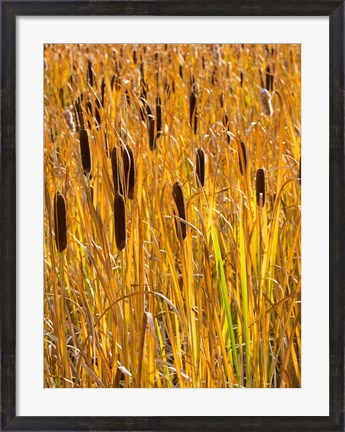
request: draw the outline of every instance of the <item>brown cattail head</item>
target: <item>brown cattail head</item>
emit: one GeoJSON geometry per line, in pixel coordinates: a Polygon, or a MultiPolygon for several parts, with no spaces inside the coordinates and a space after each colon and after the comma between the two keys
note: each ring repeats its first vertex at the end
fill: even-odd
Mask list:
{"type": "Polygon", "coordinates": [[[129,107],[131,104],[131,99],[128,89],[125,90],[126,101],[129,107]]]}
{"type": "Polygon", "coordinates": [[[65,200],[63,196],[60,192],[56,192],[54,199],[54,220],[55,238],[57,250],[60,252],[64,251],[67,245],[67,232],[66,213],[66,209],[65,200]]]}
{"type": "Polygon", "coordinates": [[[244,143],[241,140],[238,147],[239,151],[239,154],[238,152],[239,158],[239,164],[241,175],[245,172],[247,164],[246,148],[244,143]]]}
{"type": "MultiPolygon", "coordinates": [[[[89,115],[93,118],[93,110],[92,103],[90,99],[88,99],[86,103],[86,110],[89,115]]],[[[92,126],[89,120],[87,120],[88,127],[90,130],[92,126]]]]}
{"type": "Polygon", "coordinates": [[[114,209],[115,231],[115,239],[117,248],[120,252],[126,245],[126,223],[125,204],[123,196],[117,192],[114,199],[114,209]]]}
{"type": "Polygon", "coordinates": [[[94,74],[92,66],[92,63],[90,59],[88,59],[88,69],[87,78],[88,82],[92,87],[94,84],[94,74]]]}
{"type": "Polygon", "coordinates": [[[128,198],[133,199],[134,192],[135,174],[135,165],[133,152],[131,148],[127,145],[122,151],[123,164],[124,176],[124,182],[126,194],[128,198]]]}
{"type": "Polygon", "coordinates": [[[105,91],[106,83],[105,85],[105,80],[103,77],[101,85],[101,103],[102,107],[104,107],[105,99],[105,91]]]}
{"type": "Polygon", "coordinates": [[[196,152],[196,169],[197,183],[201,185],[203,187],[205,183],[205,154],[203,150],[204,149],[198,148],[196,152]]]}
{"type": "Polygon", "coordinates": [[[155,120],[153,116],[152,115],[148,115],[147,120],[148,118],[148,126],[149,138],[149,142],[150,150],[153,151],[154,151],[157,145],[157,142],[155,134],[155,120]]]}
{"type": "Polygon", "coordinates": [[[227,143],[230,144],[231,140],[230,127],[230,123],[228,115],[225,112],[223,119],[223,124],[225,128],[225,130],[227,137],[227,143]]]}
{"type": "Polygon", "coordinates": [[[87,131],[85,129],[81,129],[79,132],[80,146],[82,165],[84,172],[84,174],[89,174],[91,170],[91,162],[90,149],[87,131]]]}
{"type": "Polygon", "coordinates": [[[196,134],[197,128],[197,112],[196,103],[197,101],[196,94],[193,88],[190,94],[190,100],[189,98],[190,106],[190,124],[193,130],[194,130],[194,134],[196,134]]]}
{"type": "Polygon", "coordinates": [[[219,97],[219,99],[221,107],[222,109],[224,106],[224,94],[220,94],[219,97]]]}
{"type": "Polygon", "coordinates": [[[269,65],[267,65],[266,70],[266,89],[270,92],[274,91],[273,90],[273,72],[272,74],[269,65]]]}
{"type": "Polygon", "coordinates": [[[84,129],[84,119],[81,105],[82,101],[82,97],[80,95],[75,102],[74,106],[75,112],[76,122],[78,130],[83,129],[84,129]]]}
{"type": "Polygon", "coordinates": [[[263,114],[268,117],[271,117],[273,113],[273,110],[271,100],[271,95],[267,89],[262,88],[260,91],[260,99],[261,109],[263,114]]]}
{"type": "MultiPolygon", "coordinates": [[[[186,220],[185,211],[184,198],[182,189],[179,183],[177,182],[173,185],[172,192],[173,198],[175,202],[176,207],[178,211],[178,215],[180,219],[186,220]]],[[[186,224],[182,222],[179,220],[175,219],[175,223],[176,231],[177,235],[180,240],[184,240],[186,237],[186,224]]]]}
{"type": "Polygon", "coordinates": [[[161,106],[162,104],[160,96],[157,96],[156,101],[156,138],[158,139],[163,134],[162,129],[162,108],[161,106]]]}
{"type": "Polygon", "coordinates": [[[118,193],[122,195],[123,193],[119,164],[118,159],[117,149],[118,148],[114,147],[111,152],[110,155],[112,167],[113,180],[115,196],[118,193]]]}
{"type": "Polygon", "coordinates": [[[257,170],[256,177],[256,197],[257,205],[263,207],[265,203],[265,174],[264,170],[261,168],[257,170]]]}

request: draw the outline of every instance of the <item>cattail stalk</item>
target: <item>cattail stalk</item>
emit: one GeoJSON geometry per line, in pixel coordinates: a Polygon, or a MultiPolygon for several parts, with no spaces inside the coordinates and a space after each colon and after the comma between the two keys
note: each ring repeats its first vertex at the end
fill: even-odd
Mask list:
{"type": "Polygon", "coordinates": [[[257,170],[256,177],[256,198],[257,204],[261,207],[263,207],[265,203],[265,174],[264,170],[261,168],[257,170]]]}
{"type": "Polygon", "coordinates": [[[56,192],[54,199],[54,222],[55,238],[57,250],[61,253],[66,249],[67,245],[67,230],[66,213],[66,209],[65,200],[63,196],[60,192],[56,192]]]}
{"type": "MultiPolygon", "coordinates": [[[[180,219],[186,220],[185,209],[184,198],[182,189],[179,183],[177,182],[173,185],[172,192],[173,198],[175,202],[176,207],[178,211],[178,215],[180,219]]],[[[186,224],[182,222],[179,220],[175,219],[175,224],[177,236],[180,240],[184,240],[186,237],[186,224]]]]}
{"type": "Polygon", "coordinates": [[[120,252],[126,245],[126,221],[125,204],[123,196],[117,192],[114,199],[114,209],[115,231],[115,239],[117,248],[120,252]]]}
{"type": "Polygon", "coordinates": [[[196,152],[196,175],[198,183],[203,187],[205,183],[205,154],[203,150],[204,149],[198,148],[196,152]]]}

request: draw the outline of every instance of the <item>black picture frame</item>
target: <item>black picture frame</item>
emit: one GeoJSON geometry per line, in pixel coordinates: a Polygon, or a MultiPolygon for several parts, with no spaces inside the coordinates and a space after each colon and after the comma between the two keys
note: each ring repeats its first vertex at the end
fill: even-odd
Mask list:
{"type": "Polygon", "coordinates": [[[344,13],[344,2],[336,0],[275,0],[271,1],[255,0],[215,0],[211,2],[206,0],[176,0],[68,1],[1,1],[1,99],[0,200],[0,263],[1,275],[0,280],[1,360],[1,430],[62,431],[72,430],[121,431],[264,431],[344,431],[344,290],[343,286],[345,262],[344,249],[344,229],[345,225],[344,200],[344,13]],[[215,16],[330,16],[330,22],[330,117],[330,161],[329,242],[330,268],[329,310],[330,322],[329,330],[330,352],[330,413],[328,417],[275,417],[273,412],[271,417],[87,417],[18,417],[16,413],[16,193],[16,16],[56,16],[106,15],[215,16]]]}

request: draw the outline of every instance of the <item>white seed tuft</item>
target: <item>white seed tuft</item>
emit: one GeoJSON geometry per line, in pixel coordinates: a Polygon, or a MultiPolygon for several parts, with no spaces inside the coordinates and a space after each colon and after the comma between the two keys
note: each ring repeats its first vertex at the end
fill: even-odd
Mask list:
{"type": "Polygon", "coordinates": [[[75,130],[75,125],[73,120],[73,116],[71,112],[72,111],[66,110],[63,113],[64,119],[67,125],[71,132],[74,132],[75,130]]]}
{"type": "Polygon", "coordinates": [[[272,116],[273,112],[273,110],[271,100],[272,97],[268,90],[262,88],[260,91],[260,103],[262,112],[265,116],[270,117],[272,116]]]}

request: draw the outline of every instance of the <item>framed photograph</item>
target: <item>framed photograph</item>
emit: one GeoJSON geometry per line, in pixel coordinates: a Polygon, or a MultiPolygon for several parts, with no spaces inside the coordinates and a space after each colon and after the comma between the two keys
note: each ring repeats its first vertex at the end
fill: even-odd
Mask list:
{"type": "Polygon", "coordinates": [[[1,222],[1,429],[6,430],[202,430],[343,431],[344,379],[343,264],[344,94],[344,2],[313,1],[309,2],[239,3],[176,1],[33,2],[1,1],[1,222]]]}

